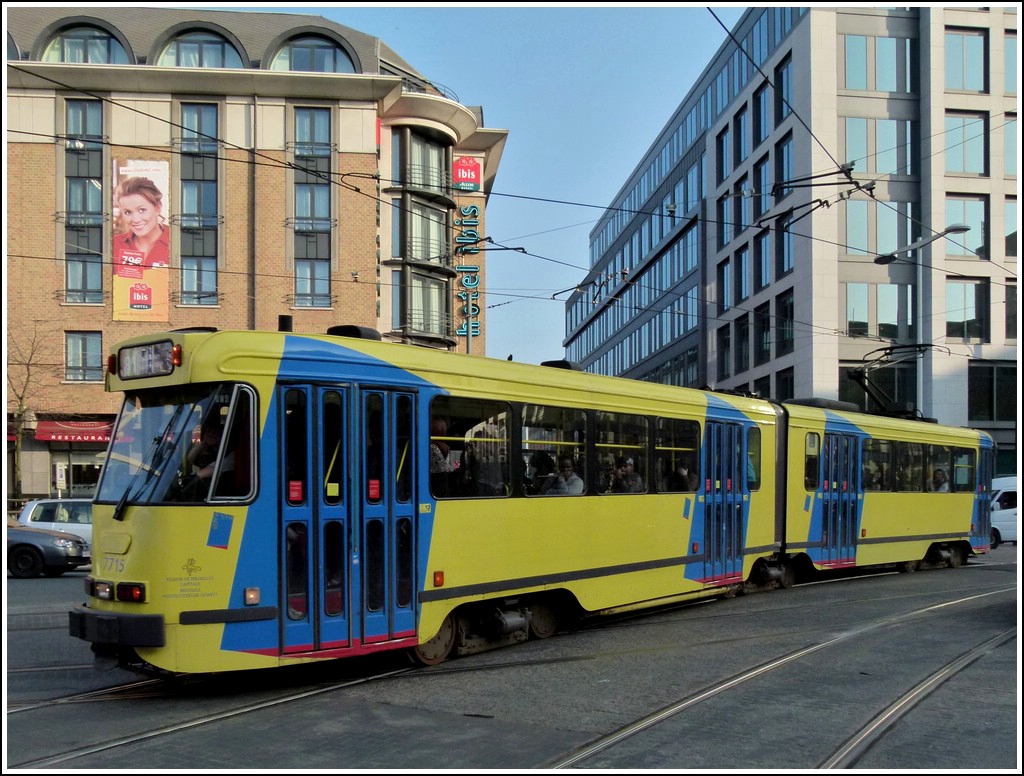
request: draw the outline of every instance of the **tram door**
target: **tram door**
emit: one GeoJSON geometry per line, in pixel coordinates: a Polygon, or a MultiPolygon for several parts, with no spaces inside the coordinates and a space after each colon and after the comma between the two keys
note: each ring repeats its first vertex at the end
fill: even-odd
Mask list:
{"type": "Polygon", "coordinates": [[[858,473],[860,469],[858,458],[860,446],[857,437],[850,435],[826,433],[824,438],[822,483],[822,531],[821,542],[823,563],[830,566],[851,564],[855,562],[860,487],[858,473]]]}
{"type": "Polygon", "coordinates": [[[414,629],[412,605],[413,469],[414,396],[386,391],[361,392],[346,386],[282,386],[279,397],[281,484],[282,651],[286,653],[357,648],[362,644],[406,635],[414,629]]]}
{"type": "Polygon", "coordinates": [[[706,428],[705,488],[707,495],[704,544],[705,548],[705,582],[742,581],[745,519],[744,508],[748,501],[745,462],[746,456],[743,427],[736,423],[708,422],[706,428]]]}

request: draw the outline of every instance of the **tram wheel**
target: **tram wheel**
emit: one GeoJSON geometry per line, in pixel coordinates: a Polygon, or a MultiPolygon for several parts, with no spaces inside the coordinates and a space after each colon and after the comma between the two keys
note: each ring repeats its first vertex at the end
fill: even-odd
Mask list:
{"type": "Polygon", "coordinates": [[[529,633],[531,637],[539,639],[545,639],[553,635],[557,628],[558,622],[557,616],[552,608],[546,604],[538,601],[530,604],[531,616],[529,626],[529,633]]]}
{"type": "Polygon", "coordinates": [[[900,573],[907,573],[914,572],[918,570],[920,566],[920,561],[906,561],[899,564],[898,569],[900,573]]]}
{"type": "Polygon", "coordinates": [[[965,554],[961,546],[955,546],[950,549],[948,564],[950,568],[957,568],[963,566],[966,561],[965,554]]]}
{"type": "Polygon", "coordinates": [[[412,648],[411,653],[415,661],[428,666],[437,665],[445,661],[449,656],[454,646],[456,638],[456,632],[455,617],[450,612],[443,621],[437,634],[432,638],[424,643],[412,648]]]}

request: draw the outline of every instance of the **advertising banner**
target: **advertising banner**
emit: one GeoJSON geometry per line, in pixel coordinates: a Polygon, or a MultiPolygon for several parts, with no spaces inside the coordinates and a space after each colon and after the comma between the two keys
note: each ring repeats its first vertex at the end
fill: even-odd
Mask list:
{"type": "Polygon", "coordinates": [[[166,195],[169,185],[169,163],[165,161],[139,160],[114,160],[113,231],[113,319],[119,321],[169,321],[169,274],[170,254],[169,231],[165,214],[167,208],[166,195]]]}

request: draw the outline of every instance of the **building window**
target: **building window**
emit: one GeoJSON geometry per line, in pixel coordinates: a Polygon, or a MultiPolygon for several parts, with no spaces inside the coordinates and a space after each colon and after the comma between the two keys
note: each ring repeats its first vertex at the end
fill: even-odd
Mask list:
{"type": "Polygon", "coordinates": [[[979,175],[987,175],[987,117],[983,114],[969,114],[947,113],[945,120],[945,173],[967,173],[979,175]]]}
{"type": "Polygon", "coordinates": [[[411,308],[409,322],[412,328],[418,331],[443,336],[449,334],[448,317],[444,298],[446,286],[445,281],[417,273],[412,273],[411,308]]]}
{"type": "Polygon", "coordinates": [[[410,206],[410,218],[411,228],[409,256],[416,260],[440,264],[447,263],[447,212],[420,202],[413,201],[410,206]]]}
{"type": "Polygon", "coordinates": [[[1017,422],[1017,402],[1018,390],[1016,365],[1011,362],[971,362],[968,367],[968,421],[973,422],[1017,422]]]}
{"type": "Polygon", "coordinates": [[[103,302],[103,268],[102,257],[99,253],[79,255],[69,253],[65,255],[66,269],[66,284],[65,303],[77,303],[98,304],[103,302]]]}
{"type": "Polygon", "coordinates": [[[957,278],[946,279],[946,337],[950,339],[987,342],[989,338],[989,294],[988,281],[984,279],[957,278]]]}
{"type": "Polygon", "coordinates": [[[180,303],[186,305],[215,305],[219,302],[218,271],[219,188],[218,183],[218,113],[216,105],[204,103],[182,103],[181,168],[181,248],[180,303]]]}
{"type": "Polygon", "coordinates": [[[717,202],[718,242],[718,248],[724,248],[733,238],[733,233],[734,227],[731,203],[732,198],[728,193],[719,198],[717,202]]]}
{"type": "Polygon", "coordinates": [[[684,324],[686,333],[697,329],[700,312],[699,307],[698,289],[695,285],[686,290],[684,300],[684,324]]]}
{"type": "Polygon", "coordinates": [[[987,42],[984,30],[964,30],[948,29],[945,35],[945,89],[953,91],[962,91],[982,93],[987,91],[987,42]]]}
{"type": "Polygon", "coordinates": [[[776,172],[774,190],[776,204],[791,193],[793,189],[786,184],[791,183],[794,172],[793,145],[793,136],[790,132],[776,145],[775,154],[775,164],[776,172]]]}
{"type": "Polygon", "coordinates": [[[878,336],[884,339],[902,342],[916,342],[916,327],[913,306],[913,286],[909,284],[878,284],[877,289],[877,326],[878,336]]]}
{"type": "Polygon", "coordinates": [[[72,304],[97,304],[103,302],[103,148],[102,144],[103,118],[101,102],[92,100],[66,100],[65,105],[65,189],[66,193],[64,221],[65,257],[65,302],[72,304]]]}
{"type": "Polygon", "coordinates": [[[731,134],[730,130],[727,126],[718,136],[716,149],[718,162],[717,171],[717,183],[722,184],[732,172],[732,159],[731,134]]]}
{"type": "Polygon", "coordinates": [[[295,247],[295,307],[324,308],[331,306],[331,232],[332,228],[331,207],[331,145],[330,110],[325,108],[296,108],[294,115],[294,182],[293,186],[295,247]]]}
{"type": "Polygon", "coordinates": [[[917,150],[917,141],[915,135],[915,123],[909,120],[875,119],[875,168],[878,173],[884,175],[911,175],[917,173],[919,154],[917,150]]]}
{"type": "Polygon", "coordinates": [[[1016,280],[1011,279],[1007,280],[1005,292],[1005,336],[1007,340],[1017,340],[1017,287],[1016,280]]]}
{"type": "Polygon", "coordinates": [[[775,123],[777,127],[792,113],[793,89],[793,66],[791,56],[787,56],[775,69],[775,123]]]}
{"type": "Polygon", "coordinates": [[[717,334],[717,379],[722,380],[728,378],[730,374],[731,348],[731,333],[729,324],[718,329],[717,334]]]}
{"type": "Polygon", "coordinates": [[[1016,178],[1018,174],[1017,169],[1017,121],[1015,115],[1008,114],[1003,128],[1004,140],[1004,176],[1016,178]]]}
{"type": "Polygon", "coordinates": [[[244,67],[241,57],[232,45],[219,35],[204,31],[196,31],[181,35],[168,44],[158,58],[157,65],[165,67],[212,68],[230,68],[239,69],[244,67]]]}
{"type": "Polygon", "coordinates": [[[866,255],[868,247],[868,200],[847,200],[845,209],[846,215],[846,238],[845,253],[859,255],[866,255]]]}
{"type": "Polygon", "coordinates": [[[730,266],[730,262],[728,259],[719,263],[717,272],[718,290],[718,314],[723,313],[730,309],[732,302],[732,287],[730,266]]]}
{"type": "Polygon", "coordinates": [[[1006,257],[1017,257],[1017,200],[1009,197],[1004,201],[1004,249],[1006,257]]]}
{"type": "Polygon", "coordinates": [[[735,329],[735,373],[740,374],[748,370],[750,366],[750,335],[749,320],[747,315],[743,315],[737,319],[734,325],[735,329]]]}
{"type": "Polygon", "coordinates": [[[330,264],[328,260],[306,259],[295,258],[295,307],[325,308],[331,306],[330,285],[330,264]]]}
{"type": "Polygon", "coordinates": [[[754,170],[754,190],[753,197],[754,217],[759,218],[768,212],[771,206],[771,169],[769,157],[766,155],[756,163],[754,170]]]}
{"type": "Polygon", "coordinates": [[[65,380],[72,382],[100,382],[103,378],[102,332],[66,332],[65,375],[65,380]]]}
{"type": "Polygon", "coordinates": [[[848,336],[853,337],[867,336],[869,332],[868,283],[848,283],[846,299],[846,332],[848,336]]]}
{"type": "Polygon", "coordinates": [[[776,297],[776,303],[777,357],[793,352],[795,341],[794,329],[795,323],[794,297],[792,288],[776,297]]]}
{"type": "Polygon", "coordinates": [[[769,136],[771,129],[771,94],[768,86],[763,86],[755,92],[754,99],[754,143],[755,147],[765,140],[769,136]]]}
{"type": "Polygon", "coordinates": [[[776,394],[775,399],[780,402],[787,401],[794,398],[795,384],[795,375],[793,367],[789,367],[778,371],[776,375],[776,394]]]}
{"type": "Polygon", "coordinates": [[[744,176],[738,180],[734,190],[736,234],[740,233],[746,229],[751,223],[752,198],[748,186],[748,178],[744,176]]]}
{"type": "Polygon", "coordinates": [[[181,261],[181,303],[188,305],[214,305],[218,303],[217,274],[217,261],[216,257],[188,256],[183,254],[181,261]]]}
{"type": "Polygon", "coordinates": [[[861,385],[849,378],[848,372],[852,368],[861,368],[863,364],[840,363],[838,376],[839,400],[856,404],[863,412],[888,411],[896,408],[912,412],[916,410],[917,394],[917,364],[901,364],[873,369],[868,376],[870,383],[892,400],[889,407],[878,407],[861,385]]]}
{"type": "Polygon", "coordinates": [[[735,157],[737,164],[745,160],[750,150],[749,115],[747,110],[744,106],[737,114],[734,120],[735,152],[735,157]]]}
{"type": "Polygon", "coordinates": [[[770,231],[764,230],[758,234],[755,240],[756,260],[757,264],[756,283],[756,290],[759,291],[765,288],[771,283],[772,277],[772,255],[771,248],[770,231]]]}
{"type": "Polygon", "coordinates": [[[446,168],[446,148],[438,143],[417,134],[412,134],[410,140],[410,151],[407,175],[402,179],[407,185],[439,192],[444,190],[449,177],[446,168]]]}
{"type": "Polygon", "coordinates": [[[204,103],[182,103],[182,124],[181,149],[183,153],[195,153],[216,154],[218,150],[218,114],[217,105],[204,103]]]}
{"type": "Polygon", "coordinates": [[[946,198],[946,225],[963,224],[969,226],[969,232],[945,239],[945,254],[953,256],[976,256],[983,259],[989,258],[988,241],[988,199],[983,196],[951,195],[946,198]]]}
{"type": "Polygon", "coordinates": [[[67,29],[62,31],[48,43],[42,57],[42,62],[80,63],[93,64],[128,64],[127,53],[119,41],[106,31],[93,27],[82,26],[67,29]]]}
{"type": "Polygon", "coordinates": [[[776,251],[776,277],[780,278],[792,271],[795,266],[795,243],[794,236],[789,230],[791,222],[791,214],[777,220],[775,233],[776,237],[775,243],[776,251]]]}
{"type": "Polygon", "coordinates": [[[738,305],[748,299],[751,293],[751,277],[750,254],[748,246],[744,246],[738,252],[736,256],[736,265],[735,270],[736,284],[736,299],[738,305]]]}
{"type": "Polygon", "coordinates": [[[867,90],[867,37],[859,35],[845,35],[845,88],[853,90],[867,90]]]}
{"type": "Polygon", "coordinates": [[[770,308],[770,303],[766,302],[755,309],[754,314],[754,365],[761,365],[767,363],[771,360],[772,327],[770,308]]]}
{"type": "Polygon", "coordinates": [[[1004,90],[1007,95],[1017,95],[1017,70],[1019,66],[1019,61],[1017,58],[1017,35],[1010,31],[1006,31],[1004,39],[1004,90]]]}
{"type": "Polygon", "coordinates": [[[277,71],[297,71],[327,73],[356,73],[356,69],[350,56],[336,44],[328,39],[317,36],[308,36],[290,40],[273,58],[270,69],[277,71]]]}

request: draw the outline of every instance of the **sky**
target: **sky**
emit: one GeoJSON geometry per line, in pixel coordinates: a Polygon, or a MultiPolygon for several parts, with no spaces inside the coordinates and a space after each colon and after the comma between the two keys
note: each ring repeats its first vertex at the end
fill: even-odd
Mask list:
{"type": "Polygon", "coordinates": [[[424,76],[454,93],[463,105],[482,107],[485,127],[508,130],[508,137],[487,207],[486,232],[495,245],[526,250],[493,251],[486,257],[485,322],[486,356],[529,363],[564,358],[565,292],[581,280],[589,268],[589,232],[725,39],[745,7],[708,7],[685,4],[419,4],[324,4],[311,6],[255,5],[249,3],[208,8],[316,14],[380,39],[424,76]]]}

